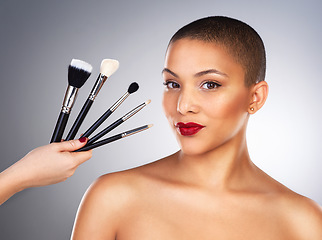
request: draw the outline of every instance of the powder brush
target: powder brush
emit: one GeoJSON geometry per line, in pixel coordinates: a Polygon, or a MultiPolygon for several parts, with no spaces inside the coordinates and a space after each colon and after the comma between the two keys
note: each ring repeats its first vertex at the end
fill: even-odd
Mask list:
{"type": "Polygon", "coordinates": [[[92,67],[90,64],[78,59],[72,59],[72,60],[68,68],[68,85],[63,102],[62,108],[55,127],[52,137],[50,142],[60,142],[66,126],[70,113],[76,99],[79,88],[81,88],[89,77],[91,75],[92,67]]]}

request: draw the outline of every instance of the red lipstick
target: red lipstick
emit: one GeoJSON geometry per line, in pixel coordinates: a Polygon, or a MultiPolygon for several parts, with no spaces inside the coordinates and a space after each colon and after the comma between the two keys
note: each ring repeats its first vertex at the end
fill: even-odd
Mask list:
{"type": "Polygon", "coordinates": [[[175,125],[179,130],[180,134],[184,136],[189,136],[193,135],[197,133],[203,128],[206,127],[199,124],[192,122],[185,123],[181,122],[179,122],[175,125]]]}

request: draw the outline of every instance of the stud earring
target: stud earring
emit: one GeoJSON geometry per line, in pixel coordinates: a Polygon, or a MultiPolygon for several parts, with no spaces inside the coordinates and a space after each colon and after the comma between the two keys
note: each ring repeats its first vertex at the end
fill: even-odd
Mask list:
{"type": "Polygon", "coordinates": [[[249,109],[252,111],[254,111],[254,108],[252,107],[249,109]]]}

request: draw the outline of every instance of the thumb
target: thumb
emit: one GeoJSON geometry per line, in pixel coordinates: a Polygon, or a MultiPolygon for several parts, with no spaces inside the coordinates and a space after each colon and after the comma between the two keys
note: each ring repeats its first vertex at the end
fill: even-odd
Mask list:
{"type": "Polygon", "coordinates": [[[60,151],[66,151],[71,152],[76,150],[86,145],[88,138],[82,137],[82,138],[74,140],[66,141],[59,143],[60,144],[59,149],[60,147],[60,151]]]}

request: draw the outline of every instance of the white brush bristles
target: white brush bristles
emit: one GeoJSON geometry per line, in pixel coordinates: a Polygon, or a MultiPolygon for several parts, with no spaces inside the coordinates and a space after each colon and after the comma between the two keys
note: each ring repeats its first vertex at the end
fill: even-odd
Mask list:
{"type": "Polygon", "coordinates": [[[76,68],[81,69],[90,73],[92,72],[92,66],[88,63],[84,61],[77,59],[72,59],[71,63],[70,64],[71,66],[76,68]]]}
{"type": "Polygon", "coordinates": [[[101,74],[107,76],[105,77],[109,77],[118,69],[119,65],[119,62],[117,60],[111,59],[105,59],[101,62],[100,71],[101,74]]]}

